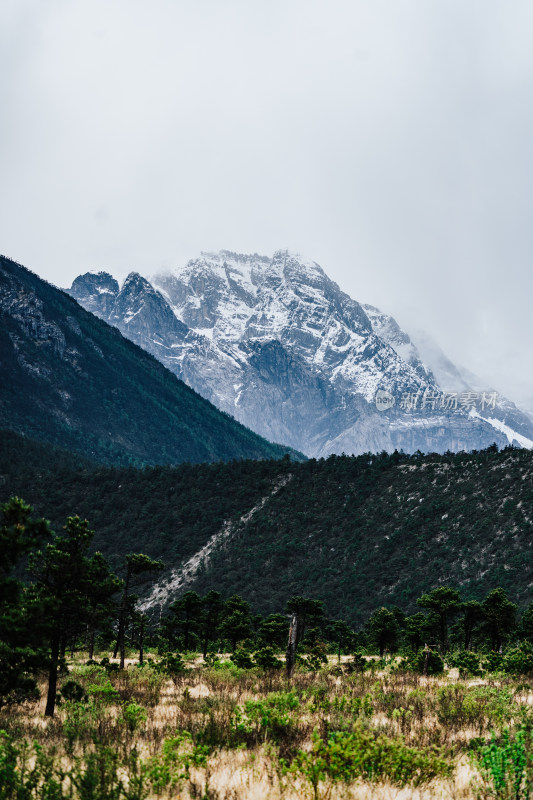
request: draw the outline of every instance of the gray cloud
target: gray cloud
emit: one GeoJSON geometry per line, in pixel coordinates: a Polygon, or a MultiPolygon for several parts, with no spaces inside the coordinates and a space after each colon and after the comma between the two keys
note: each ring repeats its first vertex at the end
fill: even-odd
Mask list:
{"type": "Polygon", "coordinates": [[[533,396],[532,248],[533,6],[528,2],[421,0],[273,0],[267,4],[239,0],[4,0],[0,7],[0,175],[0,249],[61,286],[81,271],[99,266],[120,275],[134,268],[149,275],[162,266],[178,264],[202,250],[272,251],[287,246],[314,258],[351,296],[394,313],[406,328],[426,328],[452,357],[511,395],[533,396]]]}

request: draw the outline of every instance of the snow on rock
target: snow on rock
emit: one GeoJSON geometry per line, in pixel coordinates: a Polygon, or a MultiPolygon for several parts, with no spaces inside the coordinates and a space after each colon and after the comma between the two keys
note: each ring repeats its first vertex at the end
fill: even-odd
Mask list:
{"type": "MultiPolygon", "coordinates": [[[[245,255],[224,251],[202,254],[181,267],[155,274],[150,281],[133,272],[121,287],[108,273],[87,274],[75,280],[71,293],[90,310],[120,328],[122,332],[156,356],[187,383],[221,409],[270,440],[287,444],[312,456],[382,450],[437,451],[483,448],[494,442],[505,446],[512,430],[513,440],[528,447],[533,440],[533,423],[510,402],[502,400],[497,408],[475,418],[465,410],[402,407],[406,396],[421,396],[452,388],[438,379],[460,374],[444,356],[435,359],[437,375],[421,355],[418,347],[390,316],[371,305],[361,305],[339,289],[318,264],[286,249],[275,252],[272,258],[255,254],[245,255]],[[374,403],[378,389],[391,393],[395,405],[381,412],[374,403]]],[[[468,388],[468,383],[461,379],[461,392],[468,388]]]]}

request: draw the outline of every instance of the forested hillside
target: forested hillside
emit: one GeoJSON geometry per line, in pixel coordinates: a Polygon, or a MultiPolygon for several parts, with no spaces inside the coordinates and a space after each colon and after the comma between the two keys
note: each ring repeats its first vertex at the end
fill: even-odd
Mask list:
{"type": "Polygon", "coordinates": [[[142,551],[165,562],[167,571],[193,555],[230,519],[238,519],[266,497],[266,503],[245,523],[238,524],[186,587],[203,593],[213,588],[228,596],[237,592],[263,612],[277,611],[293,593],[324,600],[328,613],[357,624],[380,606],[397,604],[407,611],[414,608],[419,594],[443,583],[456,586],[465,598],[479,598],[499,585],[523,608],[530,600],[533,581],[532,543],[533,453],[510,448],[499,452],[494,448],[470,454],[417,456],[391,455],[341,456],[295,464],[287,460],[136,469],[84,466],[7,432],[0,437],[0,501],[18,493],[58,527],[70,513],[87,517],[96,534],[93,544],[118,565],[127,552],[142,551]],[[275,495],[273,491],[282,477],[289,480],[275,495]]]}
{"type": "Polygon", "coordinates": [[[0,386],[0,425],[35,438],[110,464],[150,464],[216,461],[237,458],[280,458],[288,449],[270,443],[220,411],[181,381],[154,358],[122,336],[119,331],[87,312],[70,297],[11,260],[0,256],[0,364],[2,371],[0,386]]]}

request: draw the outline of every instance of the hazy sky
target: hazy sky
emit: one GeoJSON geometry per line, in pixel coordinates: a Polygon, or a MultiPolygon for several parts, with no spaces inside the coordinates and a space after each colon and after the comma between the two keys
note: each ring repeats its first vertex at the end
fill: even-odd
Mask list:
{"type": "Polygon", "coordinates": [[[62,287],[84,270],[101,267],[119,276],[132,269],[147,274],[183,262],[205,249],[268,253],[287,247],[314,259],[354,298],[395,314],[405,328],[426,328],[450,355],[514,397],[533,395],[533,4],[530,0],[268,0],[0,0],[0,250],[62,287]]]}

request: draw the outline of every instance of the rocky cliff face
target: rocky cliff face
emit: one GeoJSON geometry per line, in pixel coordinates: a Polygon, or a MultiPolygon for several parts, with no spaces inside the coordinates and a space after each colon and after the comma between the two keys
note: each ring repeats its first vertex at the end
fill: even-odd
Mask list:
{"type": "Polygon", "coordinates": [[[495,442],[502,446],[512,441],[527,446],[533,445],[533,424],[508,401],[496,403],[469,388],[465,381],[458,387],[441,385],[413,342],[392,318],[372,306],[363,306],[341,291],[317,264],[285,251],[276,252],[272,258],[223,252],[202,255],[179,270],[157,274],[149,281],[134,273],[129,275],[121,289],[108,273],[87,274],[76,279],[70,292],[80,303],[108,321],[163,362],[183,380],[223,410],[267,438],[290,445],[312,456],[400,449],[410,452],[479,449],[495,442]]]}
{"type": "MultiPolygon", "coordinates": [[[[249,458],[282,458],[287,449],[269,443],[224,414],[193,391],[160,363],[93,314],[86,311],[70,297],[13,261],[0,256],[0,428],[8,429],[106,463],[137,464],[174,464],[186,461],[191,463],[249,458]]],[[[187,330],[164,302],[161,317],[157,317],[159,295],[145,280],[132,278],[125,287],[129,297],[127,310],[119,304],[127,296],[109,276],[99,275],[78,283],[87,293],[87,301],[102,314],[120,313],[121,324],[127,325],[128,315],[138,320],[137,334],[148,336],[142,324],[167,325],[165,336],[169,342],[178,341],[187,330]]]]}

